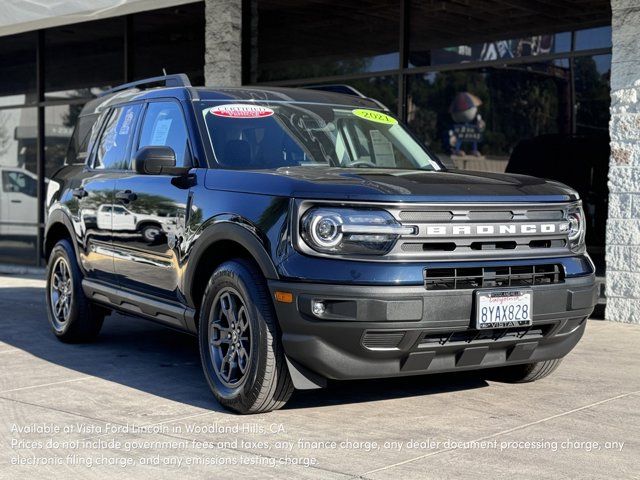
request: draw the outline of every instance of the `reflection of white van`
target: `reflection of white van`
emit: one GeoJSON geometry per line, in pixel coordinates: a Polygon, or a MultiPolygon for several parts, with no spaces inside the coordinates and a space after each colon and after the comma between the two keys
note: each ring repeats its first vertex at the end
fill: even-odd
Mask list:
{"type": "Polygon", "coordinates": [[[37,226],[38,216],[37,200],[38,184],[37,177],[34,173],[22,168],[0,167],[0,175],[2,186],[0,193],[0,236],[26,236],[37,237],[37,226]]]}

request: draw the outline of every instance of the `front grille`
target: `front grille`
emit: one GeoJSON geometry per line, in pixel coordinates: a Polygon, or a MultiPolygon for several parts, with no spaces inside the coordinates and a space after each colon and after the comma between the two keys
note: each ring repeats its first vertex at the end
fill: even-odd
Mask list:
{"type": "Polygon", "coordinates": [[[425,348],[437,345],[470,344],[490,341],[532,339],[542,338],[547,335],[554,325],[551,324],[519,328],[483,330],[468,330],[449,333],[425,334],[420,341],[419,346],[425,348]]]}
{"type": "Polygon", "coordinates": [[[392,349],[397,348],[404,337],[405,333],[404,331],[381,332],[371,331],[366,331],[362,340],[362,345],[371,350],[384,349],[392,349]]]}
{"type": "Polygon", "coordinates": [[[443,261],[452,259],[479,260],[502,258],[549,258],[571,254],[567,240],[567,223],[564,212],[569,203],[541,204],[464,204],[404,205],[397,209],[392,207],[388,209],[402,225],[413,227],[415,234],[402,236],[386,258],[419,259],[427,259],[435,261],[443,261]]]}
{"type": "Polygon", "coordinates": [[[541,265],[527,265],[491,267],[432,268],[424,269],[424,279],[426,290],[472,289],[486,287],[519,287],[562,283],[564,279],[564,270],[560,264],[543,264],[541,265]]]}

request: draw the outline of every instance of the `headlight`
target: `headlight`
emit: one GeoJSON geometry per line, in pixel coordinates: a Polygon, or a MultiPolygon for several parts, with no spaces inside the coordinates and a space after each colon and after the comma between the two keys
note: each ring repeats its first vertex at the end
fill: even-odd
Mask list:
{"type": "Polygon", "coordinates": [[[570,249],[575,253],[584,253],[586,249],[585,243],[586,225],[584,211],[580,205],[574,205],[565,210],[565,219],[567,222],[566,228],[570,249]]]}
{"type": "Polygon", "coordinates": [[[301,236],[308,246],[321,253],[381,255],[389,252],[399,236],[415,234],[415,227],[400,225],[388,211],[373,209],[360,209],[315,207],[309,210],[302,216],[300,228],[301,236]]]}

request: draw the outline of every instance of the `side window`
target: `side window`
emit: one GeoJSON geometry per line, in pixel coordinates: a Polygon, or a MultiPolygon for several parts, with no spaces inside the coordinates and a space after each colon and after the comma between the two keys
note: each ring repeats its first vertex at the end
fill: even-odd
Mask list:
{"type": "Polygon", "coordinates": [[[127,150],[131,136],[135,128],[135,123],[141,109],[141,105],[136,104],[132,105],[126,105],[114,108],[109,112],[103,132],[98,144],[94,161],[94,168],[99,169],[127,169],[129,164],[127,154],[127,150]]]}
{"type": "Polygon", "coordinates": [[[176,166],[191,166],[191,158],[188,145],[188,137],[187,130],[181,108],[176,102],[152,102],[148,104],[143,123],[140,137],[139,148],[147,146],[169,146],[174,150],[176,157],[176,166]]]}
{"type": "Polygon", "coordinates": [[[2,176],[3,192],[20,193],[33,197],[37,197],[37,183],[35,179],[19,171],[3,171],[2,176]]]}

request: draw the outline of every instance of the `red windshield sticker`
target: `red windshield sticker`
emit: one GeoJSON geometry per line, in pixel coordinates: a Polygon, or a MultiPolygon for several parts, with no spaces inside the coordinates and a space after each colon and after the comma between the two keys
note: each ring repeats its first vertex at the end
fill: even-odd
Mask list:
{"type": "Polygon", "coordinates": [[[258,105],[246,104],[227,104],[214,107],[209,110],[211,114],[221,117],[232,118],[241,118],[245,119],[254,118],[262,118],[272,116],[275,112],[270,108],[258,105]]]}

